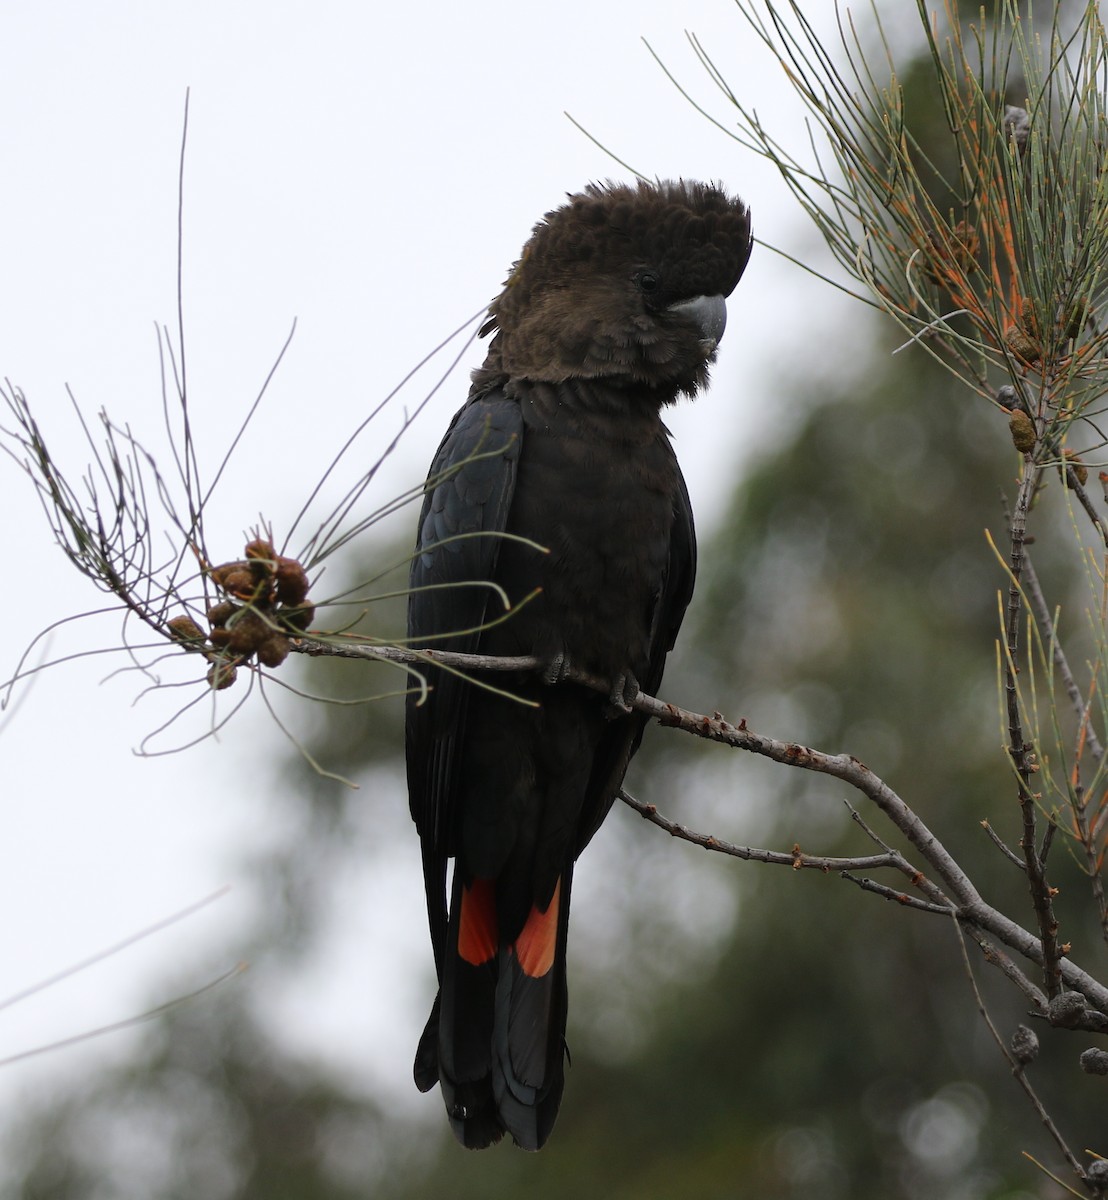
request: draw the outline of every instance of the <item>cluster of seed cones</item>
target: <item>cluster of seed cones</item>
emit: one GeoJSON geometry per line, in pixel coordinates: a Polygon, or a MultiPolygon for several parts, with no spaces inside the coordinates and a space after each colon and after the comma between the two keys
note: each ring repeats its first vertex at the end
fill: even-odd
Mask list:
{"type": "Polygon", "coordinates": [[[1038,363],[1043,357],[1047,345],[1052,338],[1060,340],[1060,344],[1076,341],[1085,327],[1088,316],[1087,306],[1077,301],[1066,307],[1060,307],[1055,320],[1056,329],[1049,335],[1040,326],[1033,303],[1025,298],[1022,302],[1019,318],[1006,332],[1006,343],[1019,359],[1028,364],[1038,363]]]}
{"type": "Polygon", "coordinates": [[[223,689],[235,682],[238,667],[254,658],[265,667],[279,667],[290,651],[289,638],[307,629],[314,617],[314,607],[308,599],[309,579],[299,561],[276,553],[271,543],[259,538],[248,543],[244,550],[245,558],[210,569],[208,575],[226,597],[210,608],[207,614],[210,630],[206,635],[189,616],[178,616],[167,622],[172,635],[180,641],[203,645],[211,666],[206,677],[214,689],[223,689]]]}

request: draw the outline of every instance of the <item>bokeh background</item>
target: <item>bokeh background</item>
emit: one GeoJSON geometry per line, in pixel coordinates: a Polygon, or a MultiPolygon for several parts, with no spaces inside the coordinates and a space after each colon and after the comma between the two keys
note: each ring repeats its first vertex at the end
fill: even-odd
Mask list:
{"type": "MultiPolygon", "coordinates": [[[[66,473],[78,479],[89,457],[67,388],[89,420],[103,407],[167,464],[156,326],[177,340],[178,171],[186,87],[191,89],[183,195],[183,339],[195,439],[211,478],[296,319],[295,337],[207,511],[212,554],[233,559],[260,513],[280,536],[351,431],[423,357],[492,298],[537,217],[590,179],[630,175],[564,115],[644,175],[717,178],[750,202],[760,244],[734,298],[712,391],[672,415],[702,538],[701,580],[662,693],[779,736],[859,755],[908,796],[999,905],[1021,912],[1022,881],[980,834],[980,819],[1015,830],[1014,796],[1000,750],[994,648],[999,572],[982,532],[1003,527],[1000,494],[1015,474],[1005,425],[872,314],[767,247],[830,272],[826,255],[774,172],[726,135],[734,120],[684,38],[693,29],[734,91],[803,155],[807,129],[782,71],[728,0],[563,0],[556,10],[490,0],[454,5],[126,4],[26,6],[1,16],[0,154],[5,180],[0,240],[0,375],[23,389],[66,473]],[[644,38],[720,129],[686,102],[642,42],[644,38]]],[[[1019,1198],[1059,1194],[1020,1154],[1053,1155],[976,1012],[955,936],[943,921],[895,908],[838,880],[708,856],[617,808],[584,857],[575,880],[569,1039],[573,1057],[560,1123],[543,1154],[461,1152],[450,1137],[438,1098],[414,1092],[410,1061],[434,991],[416,839],[406,811],[399,704],[331,706],[276,692],[280,721],[343,784],[314,772],[256,695],[217,737],[204,704],[163,729],[185,700],[179,663],[141,674],[119,653],[120,618],[109,614],[59,626],[43,654],[69,660],[16,687],[1,730],[0,1000],[91,958],[91,965],[0,1009],[0,1097],[0,1195],[40,1200],[142,1198],[688,1197],[1019,1198]],[[200,990],[240,961],[247,971],[150,1021],[40,1054],[26,1054],[200,990]],[[215,900],[115,955],[100,952],[226,888],[215,900]]],[[[683,822],[744,844],[866,853],[843,787],[655,729],[628,778],[629,788],[683,822]]],[[[38,630],[105,602],[54,547],[28,479],[2,460],[5,678],[38,630]]],[[[316,506],[320,515],[382,451],[461,349],[459,363],[385,462],[366,507],[417,484],[483,350],[462,334],[399,392],[345,458],[316,506]]],[[[1038,1071],[1046,1098],[1083,1147],[1102,1135],[1103,1088],[1072,1070],[1078,1047],[1051,1033],[1038,1071]]],[[[415,514],[409,507],[331,560],[324,590],[334,592],[407,553],[415,514]]],[[[315,693],[357,699],[397,680],[349,663],[292,661],[282,675],[315,693]]],[[[914,6],[884,3],[887,35],[905,64],[912,63],[914,6]]],[[[980,969],[982,989],[1002,1030],[1023,1019],[1019,999],[980,969]]],[[[901,72],[921,128],[936,120],[921,66],[901,72]]],[[[375,604],[365,620],[382,636],[402,625],[402,602],[375,604]]],[[[1045,546],[1036,566],[1060,593],[1069,585],[1045,546]]],[[[832,6],[811,3],[806,16],[834,39],[832,6]]]]}

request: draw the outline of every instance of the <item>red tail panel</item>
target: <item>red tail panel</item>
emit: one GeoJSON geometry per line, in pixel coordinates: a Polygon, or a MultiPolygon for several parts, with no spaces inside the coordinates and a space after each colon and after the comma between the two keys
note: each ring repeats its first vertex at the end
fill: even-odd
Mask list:
{"type": "Polygon", "coordinates": [[[466,962],[474,966],[479,966],[496,957],[498,947],[498,926],[495,902],[494,881],[489,879],[475,879],[470,887],[462,886],[457,949],[459,956],[466,962]]]}
{"type": "Polygon", "coordinates": [[[544,911],[533,906],[521,933],[514,944],[515,953],[520,966],[526,976],[533,978],[540,978],[548,973],[554,962],[558,937],[561,879],[556,884],[549,906],[544,911]]]}

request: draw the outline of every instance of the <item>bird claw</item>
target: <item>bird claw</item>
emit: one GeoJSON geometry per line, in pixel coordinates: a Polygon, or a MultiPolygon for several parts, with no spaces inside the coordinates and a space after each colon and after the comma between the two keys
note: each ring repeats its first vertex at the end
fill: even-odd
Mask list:
{"type": "Polygon", "coordinates": [[[543,668],[541,677],[544,684],[553,685],[565,681],[571,669],[571,663],[567,655],[563,652],[557,652],[543,668]]]}
{"type": "Polygon", "coordinates": [[[608,709],[606,715],[611,719],[626,715],[632,712],[632,704],[639,694],[641,690],[636,677],[632,672],[628,671],[619,675],[613,682],[608,698],[608,709]]]}
{"type": "MultiPolygon", "coordinates": [[[[634,700],[639,696],[641,690],[637,679],[633,672],[627,671],[621,673],[613,680],[607,697],[606,716],[611,720],[631,713],[634,700]]],[[[568,655],[560,651],[551,658],[541,670],[541,678],[543,683],[550,686],[567,681],[573,665],[568,655]]]]}

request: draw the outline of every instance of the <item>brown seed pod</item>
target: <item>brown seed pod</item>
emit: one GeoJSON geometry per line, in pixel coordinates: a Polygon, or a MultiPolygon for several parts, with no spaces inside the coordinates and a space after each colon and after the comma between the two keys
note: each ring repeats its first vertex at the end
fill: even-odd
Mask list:
{"type": "Polygon", "coordinates": [[[315,606],[309,603],[300,606],[283,608],[279,610],[279,616],[283,618],[286,624],[300,631],[307,630],[314,621],[315,613],[315,606]]]}
{"type": "Polygon", "coordinates": [[[221,564],[210,569],[210,576],[217,586],[224,587],[228,575],[247,566],[243,561],[235,561],[221,564]]]}
{"type": "Polygon", "coordinates": [[[1078,1029],[1086,1027],[1086,1015],[1088,1007],[1083,995],[1077,992],[1068,991],[1060,993],[1049,1002],[1047,1016],[1051,1025],[1059,1028],[1078,1029]]]}
{"type": "Polygon", "coordinates": [[[297,560],[281,556],[277,559],[276,574],[276,593],[278,601],[287,605],[298,605],[304,601],[307,596],[309,585],[307,573],[297,560]]]}
{"type": "Polygon", "coordinates": [[[228,630],[230,637],[228,644],[231,650],[244,657],[254,653],[262,642],[270,636],[271,630],[259,614],[251,610],[243,610],[228,630]]]}
{"type": "Polygon", "coordinates": [[[248,543],[244,548],[254,585],[253,599],[255,603],[267,606],[273,603],[275,592],[274,585],[277,557],[270,541],[258,538],[248,543]]]}
{"type": "Polygon", "coordinates": [[[243,597],[252,597],[256,588],[256,581],[248,563],[241,561],[224,564],[211,570],[211,579],[223,590],[232,595],[243,597]]]}
{"type": "Polygon", "coordinates": [[[228,574],[225,585],[226,590],[231,594],[246,598],[251,597],[255,594],[257,581],[252,571],[240,569],[228,574]]]}
{"type": "Polygon", "coordinates": [[[1072,468],[1075,476],[1080,485],[1084,486],[1088,478],[1088,469],[1081,461],[1076,452],[1066,449],[1063,453],[1065,464],[1072,468]]]}
{"type": "Polygon", "coordinates": [[[270,562],[275,561],[276,557],[273,545],[268,541],[261,539],[255,539],[246,545],[244,551],[246,558],[252,560],[266,560],[270,562]]]}
{"type": "Polygon", "coordinates": [[[1029,364],[1033,364],[1041,359],[1041,352],[1039,347],[1027,334],[1024,330],[1017,325],[1013,325],[1007,331],[1005,339],[1009,347],[1018,358],[1029,364]]]}
{"type": "Polygon", "coordinates": [[[228,646],[231,640],[231,631],[223,626],[219,626],[212,629],[209,639],[212,645],[221,649],[228,646]]]}
{"type": "Polygon", "coordinates": [[[1084,330],[1088,316],[1088,307],[1084,302],[1076,301],[1063,314],[1061,322],[1064,338],[1068,340],[1077,340],[1084,330]]]}
{"type": "Polygon", "coordinates": [[[187,615],[181,615],[168,620],[167,627],[171,636],[176,640],[187,642],[205,641],[205,635],[198,625],[187,615]]]}
{"type": "Polygon", "coordinates": [[[235,663],[220,661],[211,666],[206,676],[208,684],[215,690],[222,690],[233,685],[237,678],[237,667],[235,663]]]}
{"type": "Polygon", "coordinates": [[[1031,130],[1031,120],[1027,110],[1021,107],[1010,105],[1006,105],[1004,113],[1004,132],[1007,140],[1013,144],[1017,153],[1022,154],[1026,149],[1031,130]]]}
{"type": "Polygon", "coordinates": [[[224,627],[227,622],[238,610],[238,606],[229,601],[223,601],[209,608],[207,615],[209,622],[213,628],[224,627]]]}
{"type": "Polygon", "coordinates": [[[951,229],[952,236],[954,259],[963,270],[968,270],[976,266],[979,247],[979,238],[976,228],[964,221],[960,221],[951,229]]]}
{"type": "Polygon", "coordinates": [[[275,569],[275,559],[273,547],[270,543],[258,539],[247,544],[245,551],[251,575],[255,582],[259,583],[272,581],[275,569]]]}
{"type": "Polygon", "coordinates": [[[941,286],[949,284],[960,274],[964,274],[976,268],[980,241],[976,229],[964,221],[960,221],[944,233],[933,231],[929,233],[924,247],[923,272],[935,283],[941,286]]]}
{"type": "Polygon", "coordinates": [[[1009,1049],[1018,1064],[1027,1065],[1037,1057],[1040,1048],[1037,1035],[1028,1027],[1021,1024],[1016,1027],[1009,1043],[1009,1049]]]}
{"type": "Polygon", "coordinates": [[[1021,410],[1011,411],[1009,418],[1009,426],[1014,446],[1021,453],[1026,454],[1032,452],[1036,443],[1036,436],[1034,424],[1029,416],[1021,410]]]}
{"type": "Polygon", "coordinates": [[[272,564],[267,560],[258,559],[250,561],[250,572],[254,590],[255,599],[260,598],[264,595],[268,596],[272,592],[273,569],[272,564]]]}
{"type": "Polygon", "coordinates": [[[1028,298],[1024,298],[1021,303],[1021,312],[1019,324],[1029,337],[1035,340],[1040,340],[1040,326],[1033,302],[1028,298]]]}
{"type": "Polygon", "coordinates": [[[280,634],[271,634],[271,636],[261,643],[257,649],[258,662],[267,667],[278,667],[288,657],[290,650],[288,639],[280,634]]]}

